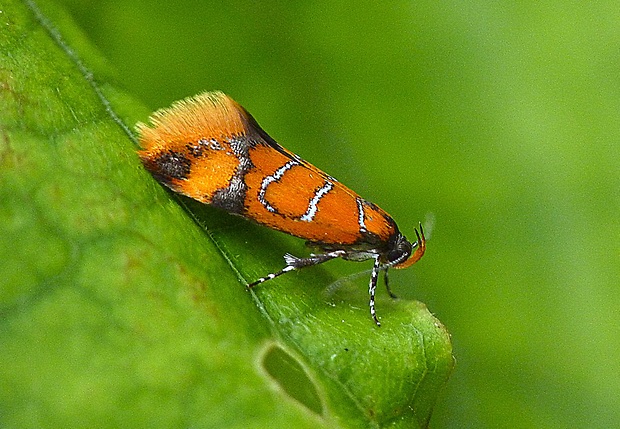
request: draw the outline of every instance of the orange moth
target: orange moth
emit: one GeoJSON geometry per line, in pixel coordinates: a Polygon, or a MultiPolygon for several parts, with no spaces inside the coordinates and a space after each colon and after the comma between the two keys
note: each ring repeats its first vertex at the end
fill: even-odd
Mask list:
{"type": "Polygon", "coordinates": [[[418,261],[425,252],[426,244],[422,226],[415,230],[416,242],[410,242],[399,230],[394,220],[383,210],[373,203],[364,199],[335,179],[281,146],[266,133],[243,107],[221,92],[208,92],[176,102],[169,108],[158,110],[148,119],[151,125],[137,124],[142,149],[139,155],[145,167],[161,183],[176,192],[271,228],[306,240],[307,244],[322,251],[307,257],[284,256],[286,266],[281,270],[259,279],[247,286],[252,287],[290,271],[319,264],[335,258],[357,261],[374,260],[369,286],[371,316],[376,324],[380,326],[375,309],[375,291],[380,271],[384,271],[386,287],[391,296],[387,274],[389,268],[406,268],[418,261]]]}

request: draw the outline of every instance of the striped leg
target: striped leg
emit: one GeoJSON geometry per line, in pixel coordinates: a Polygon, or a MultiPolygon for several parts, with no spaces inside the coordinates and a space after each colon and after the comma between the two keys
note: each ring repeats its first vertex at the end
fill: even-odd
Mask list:
{"type": "Polygon", "coordinates": [[[288,272],[310,266],[317,265],[335,258],[340,257],[346,254],[345,250],[339,250],[335,251],[329,252],[323,254],[313,255],[306,258],[299,258],[287,253],[284,257],[287,265],[281,270],[275,273],[272,273],[253,282],[247,285],[249,289],[259,284],[277,277],[288,272]]]}
{"type": "Polygon", "coordinates": [[[379,272],[381,267],[380,259],[380,255],[376,255],[375,260],[372,271],[369,286],[370,303],[369,303],[371,315],[377,326],[382,326],[378,320],[376,315],[375,304],[375,294],[379,272]]]}

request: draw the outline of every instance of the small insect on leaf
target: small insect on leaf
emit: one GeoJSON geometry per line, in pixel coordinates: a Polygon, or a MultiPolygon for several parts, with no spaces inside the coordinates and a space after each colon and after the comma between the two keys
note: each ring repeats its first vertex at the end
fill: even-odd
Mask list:
{"type": "Polygon", "coordinates": [[[322,263],[335,258],[357,261],[374,260],[369,286],[371,316],[376,324],[380,326],[375,309],[375,293],[379,272],[384,271],[388,293],[387,272],[389,268],[405,268],[417,262],[424,255],[426,243],[422,226],[415,230],[416,241],[412,243],[401,234],[394,220],[378,206],[364,199],[332,177],[287,150],[274,141],[245,109],[221,92],[208,92],[177,102],[169,108],[157,111],[148,119],[151,125],[137,124],[142,149],[139,155],[145,167],[160,182],[176,192],[249,219],[268,227],[307,240],[308,244],[324,252],[303,258],[285,254],[286,266],[281,270],[249,283],[249,288],[275,278],[287,272],[322,263]]]}

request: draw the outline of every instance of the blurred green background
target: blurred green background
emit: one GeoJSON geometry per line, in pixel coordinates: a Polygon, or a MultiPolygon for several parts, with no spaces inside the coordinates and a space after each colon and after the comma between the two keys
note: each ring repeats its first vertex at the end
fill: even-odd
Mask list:
{"type": "Polygon", "coordinates": [[[620,9],[617,2],[524,2],[306,1],[152,2],[144,0],[64,0],[66,7],[118,72],[118,80],[153,110],[207,89],[221,89],[243,104],[275,139],[389,211],[410,237],[416,224],[431,214],[435,221],[427,256],[412,269],[393,273],[392,282],[397,294],[424,302],[451,331],[458,365],[431,421],[431,427],[512,428],[610,428],[620,423],[620,44],[620,9]]]}

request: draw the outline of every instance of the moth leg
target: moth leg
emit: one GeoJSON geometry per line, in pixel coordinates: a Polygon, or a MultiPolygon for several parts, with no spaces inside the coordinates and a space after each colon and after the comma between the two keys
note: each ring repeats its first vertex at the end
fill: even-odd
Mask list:
{"type": "Polygon", "coordinates": [[[381,267],[380,257],[377,255],[373,266],[369,287],[370,303],[369,301],[370,311],[371,315],[374,321],[377,326],[382,326],[376,316],[375,303],[375,294],[379,272],[381,267]]]}
{"type": "Polygon", "coordinates": [[[285,254],[284,257],[287,265],[281,270],[275,273],[272,273],[253,282],[247,285],[249,289],[259,284],[277,277],[288,272],[306,267],[317,265],[338,257],[341,257],[347,253],[343,250],[337,250],[321,254],[313,255],[309,257],[303,258],[296,257],[290,254],[285,254]]]}
{"type": "Polygon", "coordinates": [[[386,289],[389,295],[392,299],[396,299],[398,298],[392,291],[389,285],[388,278],[388,269],[386,268],[384,272],[384,280],[386,289]]]}

